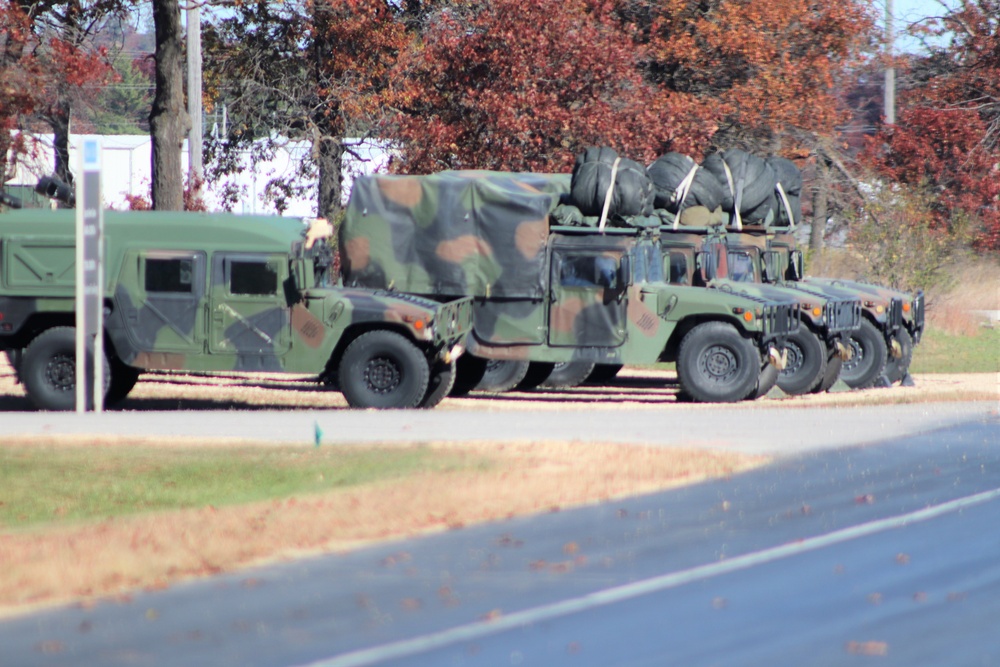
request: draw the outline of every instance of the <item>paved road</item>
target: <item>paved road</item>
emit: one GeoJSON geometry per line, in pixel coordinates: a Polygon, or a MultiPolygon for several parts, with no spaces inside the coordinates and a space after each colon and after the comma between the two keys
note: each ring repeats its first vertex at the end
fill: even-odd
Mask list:
{"type": "Polygon", "coordinates": [[[998,412],[997,402],[973,402],[851,407],[764,407],[674,406],[670,409],[628,411],[591,405],[580,409],[491,411],[487,409],[415,411],[308,410],[304,411],[135,411],[109,412],[101,415],[68,413],[6,412],[2,415],[3,432],[9,434],[44,434],[99,433],[199,437],[239,437],[274,442],[312,442],[316,424],[321,428],[324,444],[390,441],[465,441],[498,438],[509,440],[533,440],[546,439],[732,449],[743,452],[784,455],[855,444],[913,434],[998,412]]]}
{"type": "MultiPolygon", "coordinates": [[[[334,667],[340,665],[843,665],[1000,665],[1000,531],[1000,419],[966,408],[978,416],[936,431],[860,447],[829,448],[781,458],[771,466],[729,479],[575,510],[485,525],[339,555],[304,560],[140,594],[129,601],[50,611],[0,623],[0,665],[209,665],[334,667]]],[[[920,417],[916,410],[891,410],[886,428],[920,417]]],[[[833,422],[850,426],[867,416],[847,410],[833,422]]],[[[822,421],[813,426],[818,436],[833,427],[822,421]]]]}

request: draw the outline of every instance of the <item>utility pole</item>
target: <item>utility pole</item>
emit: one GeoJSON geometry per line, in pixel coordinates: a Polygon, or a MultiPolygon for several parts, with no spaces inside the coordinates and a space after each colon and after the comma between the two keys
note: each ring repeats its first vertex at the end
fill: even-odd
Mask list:
{"type": "Polygon", "coordinates": [[[895,69],[891,60],[894,56],[894,40],[895,34],[894,23],[893,0],[886,0],[885,13],[885,26],[886,54],[888,62],[888,66],[885,71],[884,110],[885,122],[889,125],[894,125],[896,121],[895,100],[896,87],[895,76],[895,69]]]}
{"type": "Polygon", "coordinates": [[[188,111],[191,123],[189,134],[189,180],[192,188],[203,181],[203,161],[202,148],[203,144],[202,119],[202,70],[200,8],[195,1],[187,8],[187,65],[188,87],[188,111]]]}

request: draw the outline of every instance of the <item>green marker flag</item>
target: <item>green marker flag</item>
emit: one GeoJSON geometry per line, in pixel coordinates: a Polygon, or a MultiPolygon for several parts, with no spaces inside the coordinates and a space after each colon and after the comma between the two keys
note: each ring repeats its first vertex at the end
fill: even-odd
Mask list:
{"type": "Polygon", "coordinates": [[[318,447],[320,446],[323,434],[323,431],[319,425],[317,420],[314,423],[314,438],[315,446],[318,447]]]}

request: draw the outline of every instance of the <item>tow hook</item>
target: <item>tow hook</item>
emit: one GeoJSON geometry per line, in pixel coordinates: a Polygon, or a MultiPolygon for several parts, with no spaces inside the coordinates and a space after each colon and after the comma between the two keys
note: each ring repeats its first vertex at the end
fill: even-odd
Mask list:
{"type": "Polygon", "coordinates": [[[897,339],[893,338],[890,344],[890,350],[891,356],[895,359],[900,359],[903,355],[903,351],[901,346],[897,339]]]}
{"type": "Polygon", "coordinates": [[[838,355],[842,361],[846,361],[850,360],[853,356],[853,349],[849,346],[844,345],[840,340],[835,343],[838,355]]]}
{"type": "Polygon", "coordinates": [[[441,357],[445,364],[449,364],[458,359],[465,351],[464,347],[460,344],[456,344],[451,349],[443,351],[441,357]]]}
{"type": "Polygon", "coordinates": [[[780,371],[785,369],[787,365],[787,350],[778,351],[775,347],[771,346],[768,350],[767,356],[770,363],[780,371]]]}

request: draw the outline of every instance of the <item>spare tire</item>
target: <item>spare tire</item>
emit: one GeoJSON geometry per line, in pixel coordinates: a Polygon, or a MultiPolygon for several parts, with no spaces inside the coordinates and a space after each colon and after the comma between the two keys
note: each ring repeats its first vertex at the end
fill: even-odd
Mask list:
{"type": "Polygon", "coordinates": [[[677,189],[693,168],[697,168],[687,195],[683,202],[683,207],[696,206],[703,206],[713,211],[720,206],[723,196],[722,189],[717,179],[699,166],[688,156],[673,151],[660,157],[646,169],[653,186],[655,195],[654,202],[655,207],[664,209],[677,214],[682,202],[675,200],[677,189]]]}
{"type": "Polygon", "coordinates": [[[643,166],[636,162],[625,158],[620,159],[616,151],[606,147],[596,148],[590,147],[577,157],[572,174],[570,198],[572,203],[580,209],[584,216],[602,216],[609,187],[611,191],[608,218],[651,214],[653,209],[654,188],[643,166]],[[616,160],[618,164],[613,187],[611,178],[616,160]]]}

